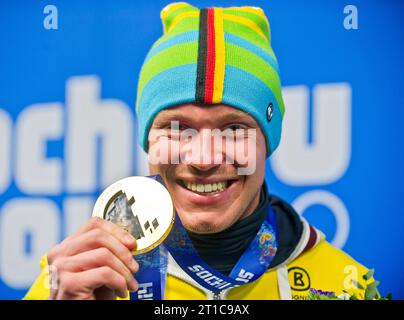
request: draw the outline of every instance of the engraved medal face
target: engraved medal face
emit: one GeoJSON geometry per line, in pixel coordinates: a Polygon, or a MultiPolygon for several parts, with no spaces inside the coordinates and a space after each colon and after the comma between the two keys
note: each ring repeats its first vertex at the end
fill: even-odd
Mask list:
{"type": "Polygon", "coordinates": [[[168,190],[160,183],[148,177],[135,177],[130,177],[117,181],[106,189],[97,200],[93,211],[93,215],[114,223],[121,227],[134,236],[137,242],[137,248],[132,252],[134,255],[150,251],[162,243],[169,233],[172,227],[174,220],[174,206],[168,190]]]}

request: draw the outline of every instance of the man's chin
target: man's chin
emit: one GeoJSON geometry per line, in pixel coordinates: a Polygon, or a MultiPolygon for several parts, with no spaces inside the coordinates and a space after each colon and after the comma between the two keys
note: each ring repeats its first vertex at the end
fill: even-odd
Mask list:
{"type": "Polygon", "coordinates": [[[193,224],[185,225],[184,227],[189,231],[196,234],[214,234],[219,232],[222,231],[222,228],[214,224],[206,223],[202,223],[198,224],[193,224]]]}
{"type": "Polygon", "coordinates": [[[185,228],[189,231],[200,234],[208,234],[217,233],[226,229],[233,223],[226,221],[229,219],[223,219],[223,211],[219,212],[209,212],[203,211],[201,212],[179,213],[180,218],[185,228]],[[220,217],[220,219],[217,218],[220,217]]]}

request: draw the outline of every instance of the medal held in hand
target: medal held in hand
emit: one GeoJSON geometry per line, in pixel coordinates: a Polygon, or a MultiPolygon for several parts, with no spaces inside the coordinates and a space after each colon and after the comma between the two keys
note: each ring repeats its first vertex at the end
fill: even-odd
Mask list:
{"type": "Polygon", "coordinates": [[[109,186],[99,197],[96,202],[92,215],[99,217],[112,222],[123,228],[135,238],[137,242],[137,247],[132,253],[135,255],[148,252],[161,244],[170,232],[174,222],[174,206],[170,194],[163,184],[153,179],[146,177],[135,176],[122,179],[109,186]]]}

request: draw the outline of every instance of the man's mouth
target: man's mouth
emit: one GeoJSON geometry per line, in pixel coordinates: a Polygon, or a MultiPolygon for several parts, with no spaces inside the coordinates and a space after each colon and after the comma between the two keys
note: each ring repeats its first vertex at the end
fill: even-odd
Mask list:
{"type": "Polygon", "coordinates": [[[225,191],[235,180],[228,180],[220,181],[209,183],[199,183],[188,181],[183,180],[179,180],[179,184],[183,187],[191,191],[204,195],[211,195],[225,191]]]}

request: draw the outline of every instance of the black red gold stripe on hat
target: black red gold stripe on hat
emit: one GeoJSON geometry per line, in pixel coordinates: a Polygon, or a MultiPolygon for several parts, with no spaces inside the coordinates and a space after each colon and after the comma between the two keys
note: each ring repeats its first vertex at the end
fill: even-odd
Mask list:
{"type": "Polygon", "coordinates": [[[204,104],[213,104],[222,102],[225,67],[225,49],[223,23],[223,12],[221,8],[207,8],[200,10],[199,25],[198,51],[197,72],[195,99],[197,103],[204,104]]]}

